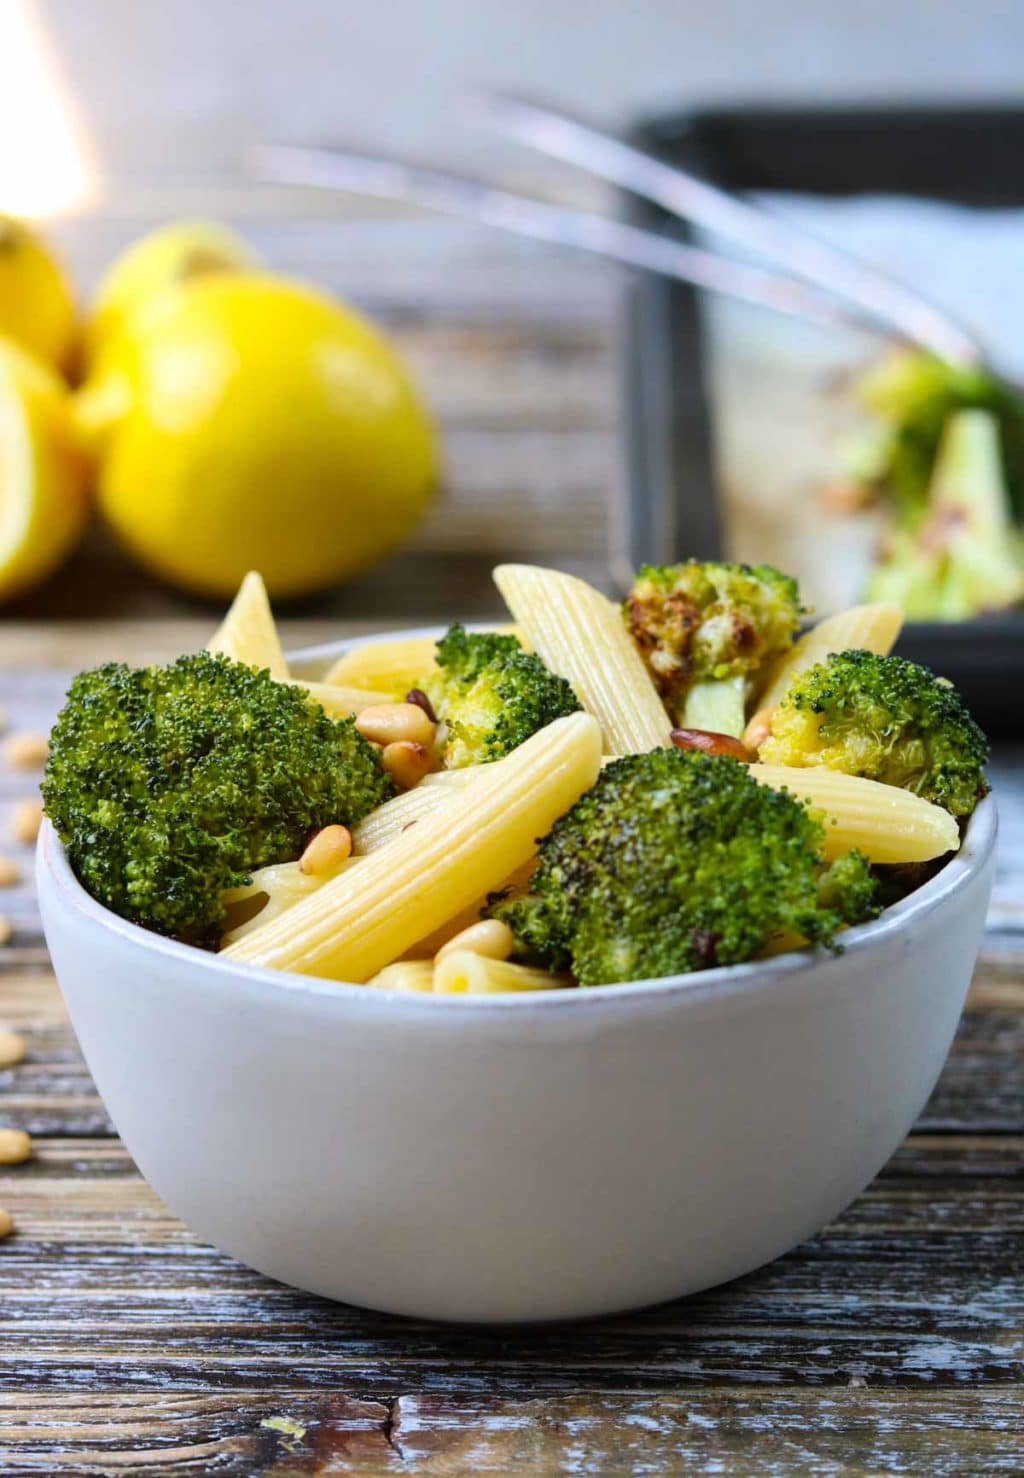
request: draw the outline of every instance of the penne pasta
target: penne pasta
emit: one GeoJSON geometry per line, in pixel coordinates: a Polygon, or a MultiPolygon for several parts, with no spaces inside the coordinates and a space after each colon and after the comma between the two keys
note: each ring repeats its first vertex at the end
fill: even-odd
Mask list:
{"type": "Polygon", "coordinates": [[[585,709],[597,718],[603,731],[606,752],[616,756],[667,746],[670,726],[663,704],[623,622],[618,606],[584,581],[560,572],[528,565],[502,565],[494,571],[495,581],[519,626],[548,667],[571,683],[585,709]]]}
{"type": "Polygon", "coordinates": [[[412,957],[434,957],[451,939],[480,920],[481,914],[491,893],[508,888],[519,894],[526,891],[536,864],[536,856],[531,856],[528,861],[518,868],[496,888],[480,895],[461,913],[446,921],[441,927],[417,942],[407,953],[412,957]]]}
{"type": "Polygon", "coordinates": [[[318,682],[310,682],[288,679],[291,685],[305,689],[311,700],[321,705],[329,716],[338,719],[354,716],[364,709],[381,702],[381,694],[376,691],[318,682]]]}
{"type": "Polygon", "coordinates": [[[960,838],[957,822],[947,811],[904,789],[821,767],[790,767],[754,764],[749,771],[757,781],[804,798],[820,816],[825,830],[824,853],[830,859],[855,847],[874,863],[904,863],[928,861],[958,849],[960,838]]]}
{"type": "Polygon", "coordinates": [[[567,976],[552,974],[545,970],[488,958],[469,951],[457,950],[436,961],[433,968],[433,989],[436,994],[447,995],[464,994],[479,995],[548,990],[564,988],[571,983],[567,976]]]}
{"type": "Polygon", "coordinates": [[[397,796],[372,812],[353,830],[353,846],[356,853],[364,855],[375,851],[395,840],[409,826],[436,811],[444,805],[485,767],[479,766],[453,771],[441,771],[427,776],[414,788],[397,796]]]}
{"type": "Polygon", "coordinates": [[[380,970],[366,983],[370,988],[398,993],[432,993],[434,989],[434,966],[431,959],[416,959],[393,963],[380,970]]]}
{"type": "Polygon", "coordinates": [[[348,858],[327,874],[316,875],[303,872],[298,861],[268,865],[254,872],[248,885],[234,889],[225,896],[228,912],[223,943],[231,943],[282,913],[301,899],[306,898],[355,859],[348,858]]]}
{"type": "Polygon", "coordinates": [[[601,736],[598,724],[587,714],[574,714],[546,726],[498,764],[484,766],[453,794],[450,804],[401,834],[387,848],[381,848],[272,921],[228,947],[226,955],[242,962],[362,983],[473,902],[482,892],[496,887],[534,853],[536,841],[594,782],[600,768],[601,736]]]}
{"type": "Polygon", "coordinates": [[[771,709],[779,703],[793,678],[826,659],[832,653],[858,648],[885,655],[891,651],[902,627],[903,611],[897,604],[879,603],[851,607],[824,619],[801,636],[790,651],[775,668],[757,701],[757,709],[771,709]]]}
{"type": "MultiPolygon", "coordinates": [[[[430,636],[410,636],[365,643],[343,654],[327,672],[324,679],[326,683],[374,690],[380,703],[382,693],[395,701],[402,700],[411,687],[418,686],[435,668],[434,658],[437,638],[430,636]]],[[[485,628],[520,635],[513,626],[506,625],[485,628]]]]}
{"type": "Polygon", "coordinates": [[[282,650],[264,582],[260,574],[251,570],[244,578],[223,622],[208,644],[207,651],[221,654],[252,667],[269,669],[271,676],[282,680],[288,678],[288,668],[282,650]]]}

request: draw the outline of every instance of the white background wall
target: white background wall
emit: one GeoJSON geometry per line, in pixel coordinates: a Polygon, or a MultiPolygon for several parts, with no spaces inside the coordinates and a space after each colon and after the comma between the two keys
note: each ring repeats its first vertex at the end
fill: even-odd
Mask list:
{"type": "Polygon", "coordinates": [[[340,0],[34,0],[106,174],[120,178],[164,176],[193,179],[230,173],[247,142],[271,135],[306,141],[334,138],[471,162],[490,149],[461,125],[453,101],[466,82],[494,81],[537,89],[611,123],[635,113],[710,99],[1020,97],[1024,91],[1024,3],[1016,0],[617,0],[340,0]]]}

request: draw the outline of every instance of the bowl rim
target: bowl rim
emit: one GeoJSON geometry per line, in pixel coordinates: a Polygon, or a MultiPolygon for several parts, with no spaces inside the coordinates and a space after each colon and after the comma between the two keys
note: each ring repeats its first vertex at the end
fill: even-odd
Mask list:
{"type": "MultiPolygon", "coordinates": [[[[501,1012],[593,1010],[602,1002],[614,1009],[625,1003],[679,996],[691,1001],[757,993],[788,977],[808,977],[838,957],[830,951],[810,948],[753,961],[684,974],[577,989],[499,994],[493,996],[439,995],[368,990],[365,985],[240,963],[154,933],[118,916],[89,895],[75,875],[53,826],[44,816],[37,845],[37,866],[50,877],[53,897],[95,929],[208,976],[211,982],[243,982],[260,992],[268,990],[282,998],[327,997],[371,1011],[412,1013],[467,1012],[471,1014],[501,1012]]],[[[963,890],[986,863],[994,850],[998,827],[996,800],[990,792],[979,804],[968,822],[959,849],[934,877],[871,922],[844,930],[841,958],[859,957],[945,905],[963,890]]],[[[294,651],[287,656],[312,681],[317,667],[354,648],[398,636],[433,636],[447,628],[436,625],[367,634],[294,651]]],[[[493,623],[467,622],[477,629],[493,623]]]]}

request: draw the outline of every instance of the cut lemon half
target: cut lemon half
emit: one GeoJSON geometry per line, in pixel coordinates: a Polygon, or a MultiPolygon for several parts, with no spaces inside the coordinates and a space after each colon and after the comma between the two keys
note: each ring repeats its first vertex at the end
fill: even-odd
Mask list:
{"type": "Polygon", "coordinates": [[[22,593],[50,575],[60,565],[77,542],[88,518],[87,459],[75,435],[68,408],[69,398],[62,382],[48,368],[6,341],[0,340],[0,601],[22,593]]]}

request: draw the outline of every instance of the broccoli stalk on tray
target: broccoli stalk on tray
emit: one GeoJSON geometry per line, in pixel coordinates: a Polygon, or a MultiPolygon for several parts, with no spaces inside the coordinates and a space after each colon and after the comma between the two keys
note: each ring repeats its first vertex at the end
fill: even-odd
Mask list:
{"type": "Polygon", "coordinates": [[[839,652],[795,678],[772,717],[771,733],[758,751],[762,761],[793,766],[821,765],[910,790],[959,817],[968,817],[987,790],[984,769],[988,755],[987,742],[953,686],[924,667],[897,656],[884,656],[861,650],[839,652]]]}
{"type": "Polygon", "coordinates": [[[515,636],[501,633],[471,633],[455,623],[436,646],[437,671],[419,684],[428,694],[443,728],[443,762],[448,769],[500,759],[548,724],[582,708],[568,681],[551,673],[538,656],[525,652],[515,636]]]}
{"type": "Polygon", "coordinates": [[[671,719],[677,725],[738,736],[744,729],[747,696],[767,665],[791,646],[802,612],[796,581],[770,566],[690,561],[675,565],[642,567],[623,606],[628,628],[660,692],[671,719]]]}
{"type": "Polygon", "coordinates": [[[804,804],[789,793],[758,784],[742,762],[729,757],[666,749],[621,758],[605,766],[595,786],[561,817],[541,843],[528,897],[494,898],[488,911],[512,927],[518,956],[558,970],[571,968],[583,986],[658,977],[749,960],[788,936],[831,947],[841,926],[874,917],[876,885],[865,858],[851,851],[827,865],[822,856],[823,830],[804,804]]]}
{"type": "Polygon", "coordinates": [[[924,513],[912,526],[893,526],[884,540],[880,559],[869,580],[868,599],[901,603],[909,618],[955,620],[1017,605],[1024,597],[1024,540],[1012,523],[1003,474],[997,421],[991,414],[979,410],[959,412],[949,418],[939,449],[924,513]]]}
{"type": "Polygon", "coordinates": [[[189,943],[215,947],[225,912],[224,891],[247,884],[254,869],[299,857],[310,831],[335,822],[353,825],[394,793],[374,748],[356,731],[352,720],[334,721],[299,690],[225,657],[202,653],[183,657],[166,666],[135,669],[112,662],[75,678],[53,731],[42,791],[46,810],[84,887],[100,902],[127,919],[189,943]]]}

